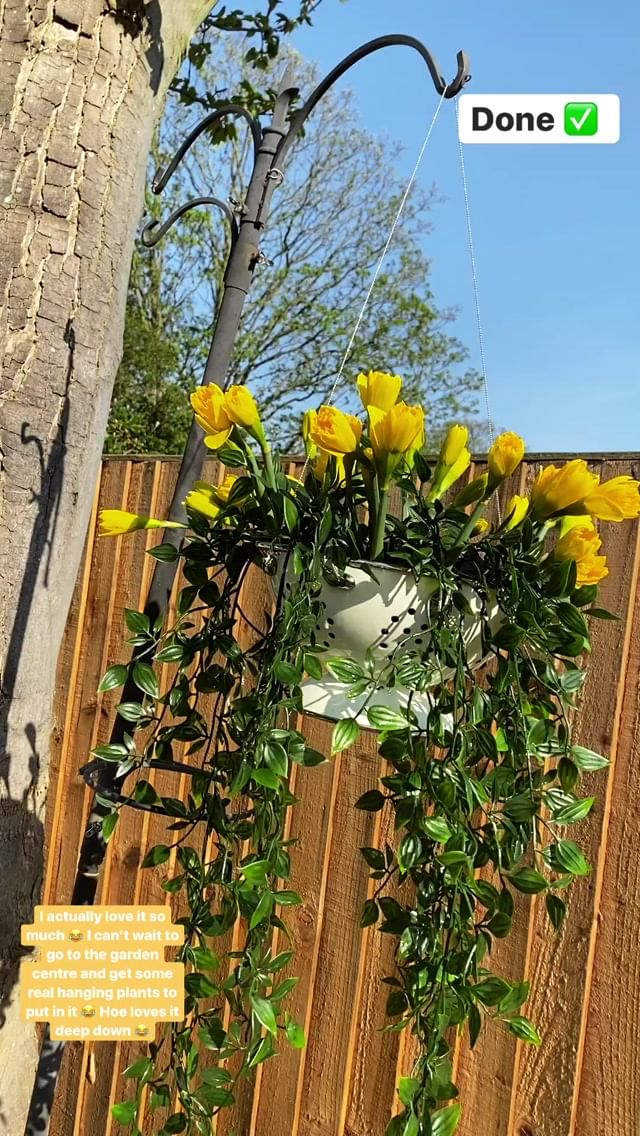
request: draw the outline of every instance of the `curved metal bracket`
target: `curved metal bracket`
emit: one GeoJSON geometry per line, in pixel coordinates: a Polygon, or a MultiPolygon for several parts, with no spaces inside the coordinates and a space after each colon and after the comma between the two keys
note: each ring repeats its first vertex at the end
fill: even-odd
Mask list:
{"type": "Polygon", "coordinates": [[[278,163],[282,164],[287,153],[303,126],[309,115],[328,90],[353,66],[368,55],[390,46],[410,46],[420,54],[427,66],[437,92],[448,99],[456,96],[471,77],[469,73],[469,59],[463,51],[457,52],[457,74],[452,82],[448,83],[441,74],[436,59],[422,42],[414,37],[402,34],[392,35],[375,38],[355,50],[333,69],[320,83],[311,94],[303,105],[292,117],[289,132],[280,145],[276,156],[278,163]]]}
{"type": "MultiPolygon", "coordinates": [[[[119,792],[117,786],[103,784],[104,763],[96,759],[83,766],[78,770],[86,785],[108,801],[117,806],[127,806],[137,810],[165,816],[171,816],[162,806],[145,804],[137,801],[119,792]]],[[[155,761],[148,768],[175,772],[191,776],[203,771],[183,763],[170,761],[155,761]]],[[[178,820],[182,818],[177,816],[172,819],[178,820]]]]}
{"type": "Polygon", "coordinates": [[[162,174],[157,174],[152,183],[152,189],[155,194],[161,194],[182,159],[201,134],[210,126],[229,115],[242,118],[249,124],[253,140],[254,162],[262,141],[262,129],[259,122],[240,104],[234,104],[230,103],[212,112],[203,118],[185,139],[162,174]]]}
{"type": "Polygon", "coordinates": [[[236,217],[230,204],[215,197],[202,196],[190,199],[172,212],[168,218],[162,223],[158,220],[153,220],[147,223],[141,233],[140,239],[145,248],[152,248],[160,241],[178,219],[188,211],[193,208],[204,205],[213,205],[221,210],[229,224],[233,241],[237,240],[238,230],[238,225],[236,217]]]}

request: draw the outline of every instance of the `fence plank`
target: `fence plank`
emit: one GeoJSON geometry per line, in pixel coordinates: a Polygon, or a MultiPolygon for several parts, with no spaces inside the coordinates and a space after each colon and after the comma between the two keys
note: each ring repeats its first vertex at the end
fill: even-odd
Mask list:
{"type": "MultiPolygon", "coordinates": [[[[559,936],[553,935],[542,902],[538,903],[533,932],[530,969],[531,995],[526,1009],[541,1031],[544,1043],[538,1050],[519,1043],[512,1120],[514,1136],[524,1131],[547,1136],[566,1136],[571,1130],[574,1082],[579,1073],[580,1037],[587,1025],[585,1018],[591,970],[591,932],[597,927],[599,879],[604,865],[608,819],[607,772],[584,776],[581,789],[585,796],[596,795],[597,803],[589,817],[575,829],[575,836],[594,866],[592,876],[577,880],[570,890],[568,918],[559,936]]],[[[610,575],[603,583],[599,603],[620,616],[620,622],[592,621],[593,653],[574,725],[574,741],[604,754],[612,753],[618,728],[620,707],[619,686],[623,674],[630,602],[635,565],[637,533],[635,525],[602,525],[603,549],[609,557],[610,575]]],[[[606,463],[601,471],[604,479],[628,470],[626,463],[606,463]]]]}
{"type": "Polygon", "coordinates": [[[629,554],[624,563],[625,574],[634,568],[633,595],[636,603],[629,622],[627,668],[620,685],[620,723],[611,740],[613,763],[606,806],[609,814],[608,835],[598,867],[600,878],[591,938],[593,962],[581,1036],[583,1064],[575,1098],[575,1132],[587,1136],[610,1131],[619,1136],[635,1136],[640,1130],[640,1055],[637,1041],[640,1030],[640,840],[637,821],[640,810],[640,600],[638,593],[638,564],[640,557],[640,532],[634,558],[629,554]]]}
{"type": "MultiPolygon", "coordinates": [[[[459,1037],[455,1055],[463,1110],[459,1136],[470,1136],[477,1131],[478,1117],[482,1116],[488,1132],[495,1136],[507,1136],[511,1105],[511,1088],[516,1052],[516,1039],[501,1026],[488,1021],[473,1051],[469,1048],[468,1035],[466,1031],[459,1037]]],[[[525,976],[528,951],[528,931],[532,908],[531,897],[516,894],[512,933],[507,940],[495,940],[491,953],[484,964],[494,972],[511,981],[519,981],[525,976]]],[[[537,467],[527,463],[513,477],[504,482],[496,496],[492,499],[489,516],[493,524],[506,516],[508,504],[514,493],[526,494],[537,472],[537,467]]],[[[483,473],[484,467],[478,464],[475,473],[483,473]]]]}
{"type": "Polygon", "coordinates": [[[355,750],[346,751],[339,759],[338,782],[318,961],[310,1021],[308,1025],[308,1043],[303,1082],[303,1097],[295,1136],[339,1136],[343,1133],[347,1107],[346,1091],[349,1083],[351,1059],[351,1027],[357,1002],[361,941],[359,914],[367,894],[368,872],[359,851],[360,846],[371,845],[375,823],[371,814],[353,809],[354,802],[377,783],[379,764],[374,735],[368,734],[355,750]]]}
{"type": "MultiPolygon", "coordinates": [[[[157,543],[157,534],[141,531],[122,541],[120,587],[113,590],[106,662],[107,667],[128,656],[126,641],[130,634],[124,620],[125,607],[137,610],[143,606],[148,582],[146,548],[152,543],[157,543]]],[[[101,903],[136,904],[141,851],[146,813],[126,808],[121,810],[118,825],[110,843],[101,878],[97,901],[101,903]]],[[[125,1085],[118,1076],[119,1042],[92,1043],[87,1047],[89,1055],[93,1052],[95,1063],[95,1081],[91,1085],[85,1079],[78,1136],[91,1136],[102,1128],[105,1136],[110,1136],[113,1127],[110,1106],[123,1095],[125,1085]]],[[[155,515],[158,469],[153,461],[136,463],[132,468],[126,507],[129,512],[155,515]]],[[[100,708],[101,714],[98,726],[98,743],[108,740],[115,716],[115,709],[121,693],[119,689],[104,696],[100,708]]]]}

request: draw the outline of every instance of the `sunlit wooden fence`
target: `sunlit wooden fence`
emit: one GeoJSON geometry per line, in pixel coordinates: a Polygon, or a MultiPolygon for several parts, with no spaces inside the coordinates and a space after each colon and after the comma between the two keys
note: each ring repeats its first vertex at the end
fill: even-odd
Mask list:
{"type": "MultiPolygon", "coordinates": [[[[595,867],[591,876],[574,884],[567,925],[557,938],[551,935],[542,903],[520,896],[513,936],[494,945],[493,967],[511,980],[530,975],[533,991],[527,1010],[544,1034],[541,1049],[529,1048],[496,1027],[488,1030],[472,1053],[462,1038],[454,1055],[464,1108],[461,1136],[632,1136],[640,1134],[640,605],[638,600],[639,525],[605,526],[602,534],[611,572],[602,589],[602,605],[619,615],[619,622],[595,622],[593,657],[580,709],[576,740],[612,757],[612,772],[587,776],[585,789],[598,795],[598,804],[578,834],[595,867]]],[[[304,897],[304,906],[291,912],[300,982],[291,998],[291,1011],[305,1026],[309,1040],[305,1052],[283,1047],[279,1058],[264,1065],[238,1090],[236,1107],[218,1121],[217,1136],[381,1136],[394,1108],[396,1075],[411,1065],[411,1042],[403,1035],[382,1032],[386,988],[380,981],[391,965],[392,942],[372,929],[361,931],[358,917],[369,886],[359,847],[373,844],[387,817],[354,811],[353,801],[376,782],[379,764],[372,736],[340,758],[315,769],[295,768],[295,791],[300,800],[293,817],[293,885],[304,897]]],[[[93,746],[109,738],[114,696],[95,694],[103,670],[123,657],[123,607],[140,607],[154,561],[143,552],[160,538],[152,531],[120,540],[96,539],[96,511],[107,504],[162,517],[169,504],[178,466],[177,459],[105,459],[86,549],[59,662],[47,835],[48,846],[44,903],[69,903],[90,796],[77,772],[93,746]]],[[[104,1043],[67,1045],[51,1125],[51,1136],[109,1136],[119,1128],[110,1118],[110,1104],[126,1095],[121,1072],[142,1050],[136,1043],[104,1043]]],[[[166,869],[138,869],[146,848],[163,840],[163,818],[125,809],[101,876],[99,903],[168,903],[160,886],[166,869]]],[[[617,455],[591,463],[604,478],[638,470],[640,455],[617,455]]],[[[545,456],[527,461],[515,483],[504,487],[503,500],[529,485],[545,456]]],[[[305,727],[315,748],[327,747],[331,727],[308,719],[305,727]]],[[[255,586],[242,605],[250,618],[265,600],[255,586]]],[[[155,783],[159,791],[176,795],[170,774],[159,773],[155,783]]],[[[157,1116],[144,1115],[143,1132],[149,1136],[162,1126],[157,1116]]]]}

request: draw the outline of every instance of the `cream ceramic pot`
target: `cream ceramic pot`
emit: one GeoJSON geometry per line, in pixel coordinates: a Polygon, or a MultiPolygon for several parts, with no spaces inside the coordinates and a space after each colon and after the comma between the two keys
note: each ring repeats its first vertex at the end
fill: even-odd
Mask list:
{"type": "MultiPolygon", "coordinates": [[[[374,673],[378,674],[392,657],[397,661],[407,650],[422,653],[429,643],[433,614],[429,611],[430,601],[438,591],[437,580],[425,577],[416,582],[412,574],[386,565],[354,563],[347,568],[347,575],[353,582],[353,587],[343,588],[324,584],[321,596],[325,611],[316,629],[317,642],[325,651],[322,661],[326,663],[332,658],[349,658],[365,666],[372,659],[374,673]]],[[[328,674],[320,680],[308,678],[302,684],[304,712],[333,720],[354,716],[361,725],[368,726],[366,705],[384,705],[394,709],[406,708],[411,696],[411,708],[423,724],[433,703],[427,692],[414,693],[408,688],[371,688],[355,698],[348,697],[349,685],[339,682],[328,674]]],[[[464,590],[471,612],[463,617],[462,632],[468,666],[475,669],[483,660],[482,642],[481,599],[470,587],[464,590]]],[[[453,670],[435,668],[428,685],[432,687],[452,677],[453,670]]],[[[488,612],[492,629],[499,625],[500,613],[495,601],[488,612]]],[[[292,587],[291,581],[285,581],[285,591],[292,587]]]]}

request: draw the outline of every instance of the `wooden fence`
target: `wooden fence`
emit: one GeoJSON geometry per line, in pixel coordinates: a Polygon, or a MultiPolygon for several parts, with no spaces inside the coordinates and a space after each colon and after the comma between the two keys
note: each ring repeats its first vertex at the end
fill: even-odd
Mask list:
{"type": "MultiPolygon", "coordinates": [[[[602,604],[620,616],[619,622],[595,622],[593,657],[581,703],[576,741],[612,757],[612,771],[587,776],[585,789],[598,795],[597,805],[577,835],[594,865],[593,873],[573,886],[568,923],[558,937],[551,934],[542,903],[520,896],[513,936],[494,945],[492,967],[512,980],[529,975],[533,989],[527,1010],[544,1035],[541,1049],[529,1048],[496,1027],[488,1029],[472,1053],[463,1037],[456,1048],[455,1067],[465,1113],[459,1136],[638,1136],[640,1129],[640,682],[639,525],[602,526],[611,571],[602,588],[602,604]]],[[[301,799],[291,823],[295,838],[292,885],[304,896],[304,906],[291,912],[300,982],[291,997],[291,1012],[305,1025],[309,1041],[305,1052],[283,1046],[280,1057],[263,1065],[239,1091],[236,1107],[218,1121],[218,1136],[381,1136],[393,1111],[396,1076],[411,1065],[410,1039],[381,1031],[392,943],[373,929],[360,930],[358,916],[369,886],[359,847],[372,844],[389,818],[353,810],[354,799],[377,782],[378,762],[372,735],[351,751],[316,769],[295,768],[295,791],[301,799]]],[[[162,517],[170,500],[178,466],[176,459],[106,459],[59,663],[47,832],[48,851],[43,903],[69,903],[90,796],[77,772],[93,746],[108,739],[114,696],[95,694],[103,670],[123,657],[123,607],[140,607],[154,561],[142,553],[160,538],[153,531],[114,541],[95,538],[97,508],[113,505],[162,517]]],[[[126,1095],[121,1072],[143,1049],[138,1044],[101,1042],[66,1046],[50,1131],[53,1136],[118,1136],[108,1106],[126,1095]]],[[[163,839],[163,818],[125,809],[101,876],[99,903],[168,903],[160,886],[166,868],[138,870],[146,848],[163,839]]],[[[605,479],[640,466],[639,455],[616,455],[591,463],[605,479]]],[[[531,458],[502,496],[526,489],[545,457],[531,458]]],[[[310,719],[305,726],[314,748],[327,747],[331,727],[310,719]]],[[[143,1133],[151,1136],[161,1125],[145,1114],[143,1133]]],[[[165,772],[157,776],[156,788],[169,793],[165,772]]],[[[245,603],[261,604],[256,592],[245,603]]]]}

